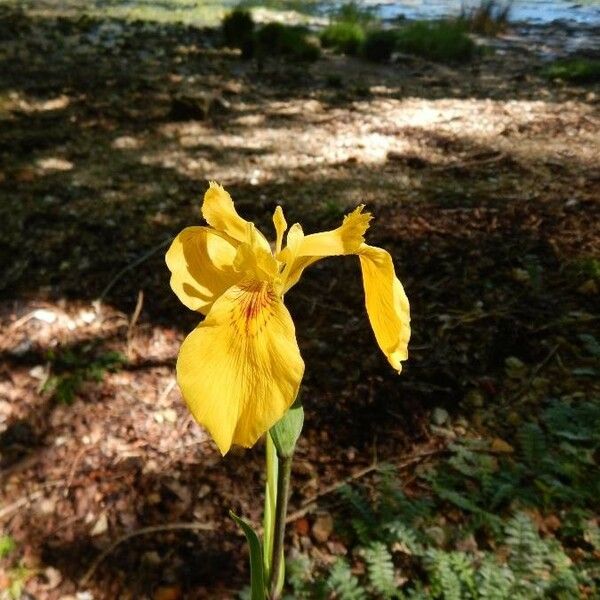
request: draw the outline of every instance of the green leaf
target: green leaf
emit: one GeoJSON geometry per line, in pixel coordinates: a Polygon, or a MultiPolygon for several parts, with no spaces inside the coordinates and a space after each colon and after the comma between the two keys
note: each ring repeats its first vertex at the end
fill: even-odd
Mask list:
{"type": "Polygon", "coordinates": [[[288,458],[292,456],[294,452],[296,443],[302,430],[304,419],[304,413],[302,405],[298,398],[286,413],[270,430],[270,434],[277,451],[278,456],[284,458],[288,458]]]}
{"type": "Polygon", "coordinates": [[[2,535],[0,538],[0,559],[6,558],[8,556],[13,552],[16,547],[15,541],[11,536],[7,535],[2,535]]]}
{"type": "Polygon", "coordinates": [[[251,577],[251,600],[266,600],[263,565],[263,561],[261,545],[259,538],[251,526],[245,521],[230,511],[229,513],[231,517],[243,531],[247,540],[249,548],[251,577]]]}

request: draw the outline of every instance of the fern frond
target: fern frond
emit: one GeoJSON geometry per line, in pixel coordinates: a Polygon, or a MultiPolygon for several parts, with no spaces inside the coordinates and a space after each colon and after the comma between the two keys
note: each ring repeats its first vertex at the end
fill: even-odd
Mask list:
{"type": "Polygon", "coordinates": [[[391,555],[386,545],[380,542],[374,542],[364,550],[364,555],[368,570],[370,583],[375,592],[386,600],[398,597],[398,587],[395,580],[394,566],[391,555]]]}
{"type": "Polygon", "coordinates": [[[348,564],[344,559],[340,558],[334,564],[331,569],[326,586],[329,591],[333,593],[335,598],[341,600],[366,600],[367,596],[365,591],[361,586],[357,578],[352,573],[348,564]]]}
{"type": "Polygon", "coordinates": [[[424,551],[423,545],[419,540],[419,535],[415,530],[399,520],[395,520],[385,525],[385,529],[389,535],[387,536],[394,549],[396,549],[406,554],[418,556],[422,555],[424,551]]]}
{"type": "Polygon", "coordinates": [[[514,576],[512,571],[507,565],[500,565],[491,559],[488,559],[482,564],[477,573],[476,578],[477,587],[480,600],[507,600],[511,598],[511,592],[514,581],[514,576]]]}
{"type": "Polygon", "coordinates": [[[547,456],[547,447],[546,436],[540,427],[534,423],[527,423],[521,427],[518,433],[518,438],[522,455],[527,465],[533,469],[539,469],[544,462],[547,456]]]}

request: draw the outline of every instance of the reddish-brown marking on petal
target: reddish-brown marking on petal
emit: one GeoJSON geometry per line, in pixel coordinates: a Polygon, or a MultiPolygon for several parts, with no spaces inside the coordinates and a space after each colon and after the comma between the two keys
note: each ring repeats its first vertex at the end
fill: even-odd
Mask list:
{"type": "Polygon", "coordinates": [[[276,294],[271,285],[266,282],[252,282],[240,285],[239,303],[232,315],[232,324],[242,333],[247,336],[252,336],[257,334],[264,328],[272,313],[270,306],[276,299],[276,294]]]}

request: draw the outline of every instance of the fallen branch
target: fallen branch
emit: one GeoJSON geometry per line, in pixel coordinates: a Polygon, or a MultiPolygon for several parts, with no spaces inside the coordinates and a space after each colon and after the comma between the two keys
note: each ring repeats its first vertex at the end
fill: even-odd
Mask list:
{"type": "Polygon", "coordinates": [[[48,481],[44,483],[37,489],[23,496],[12,503],[5,506],[0,509],[0,520],[1,520],[16,511],[41,497],[46,489],[58,486],[63,484],[65,480],[61,479],[60,480],[48,481]]]}
{"type": "MultiPolygon", "coordinates": [[[[324,488],[312,496],[303,501],[300,509],[288,515],[286,522],[291,523],[304,516],[312,509],[316,501],[327,495],[337,492],[340,488],[369,474],[380,469],[384,465],[390,463],[374,461],[374,462],[351,475],[324,488]]],[[[447,448],[441,448],[415,455],[403,462],[396,464],[391,463],[395,468],[401,470],[413,465],[429,457],[446,452],[447,448]]]]}
{"type": "Polygon", "coordinates": [[[79,582],[79,586],[85,586],[91,578],[100,564],[121,544],[135,537],[154,533],[158,533],[167,531],[184,530],[192,530],[213,531],[217,528],[215,526],[203,523],[173,523],[171,524],[150,526],[139,529],[122,536],[115,541],[109,546],[95,559],[79,582]]]}

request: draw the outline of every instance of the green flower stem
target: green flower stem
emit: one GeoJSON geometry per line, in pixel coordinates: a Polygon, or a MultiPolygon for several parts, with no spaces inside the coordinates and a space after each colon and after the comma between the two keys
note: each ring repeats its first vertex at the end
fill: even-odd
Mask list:
{"type": "Polygon", "coordinates": [[[270,434],[266,434],[266,473],[265,496],[263,523],[263,557],[265,576],[265,581],[270,581],[270,572],[273,554],[273,542],[277,493],[278,465],[278,460],[275,446],[270,434]]]}
{"type": "Polygon", "coordinates": [[[285,527],[290,487],[292,460],[292,456],[279,457],[280,462],[277,483],[277,501],[275,515],[272,555],[272,560],[270,572],[270,600],[279,600],[283,589],[285,564],[284,561],[284,545],[285,527]]]}

